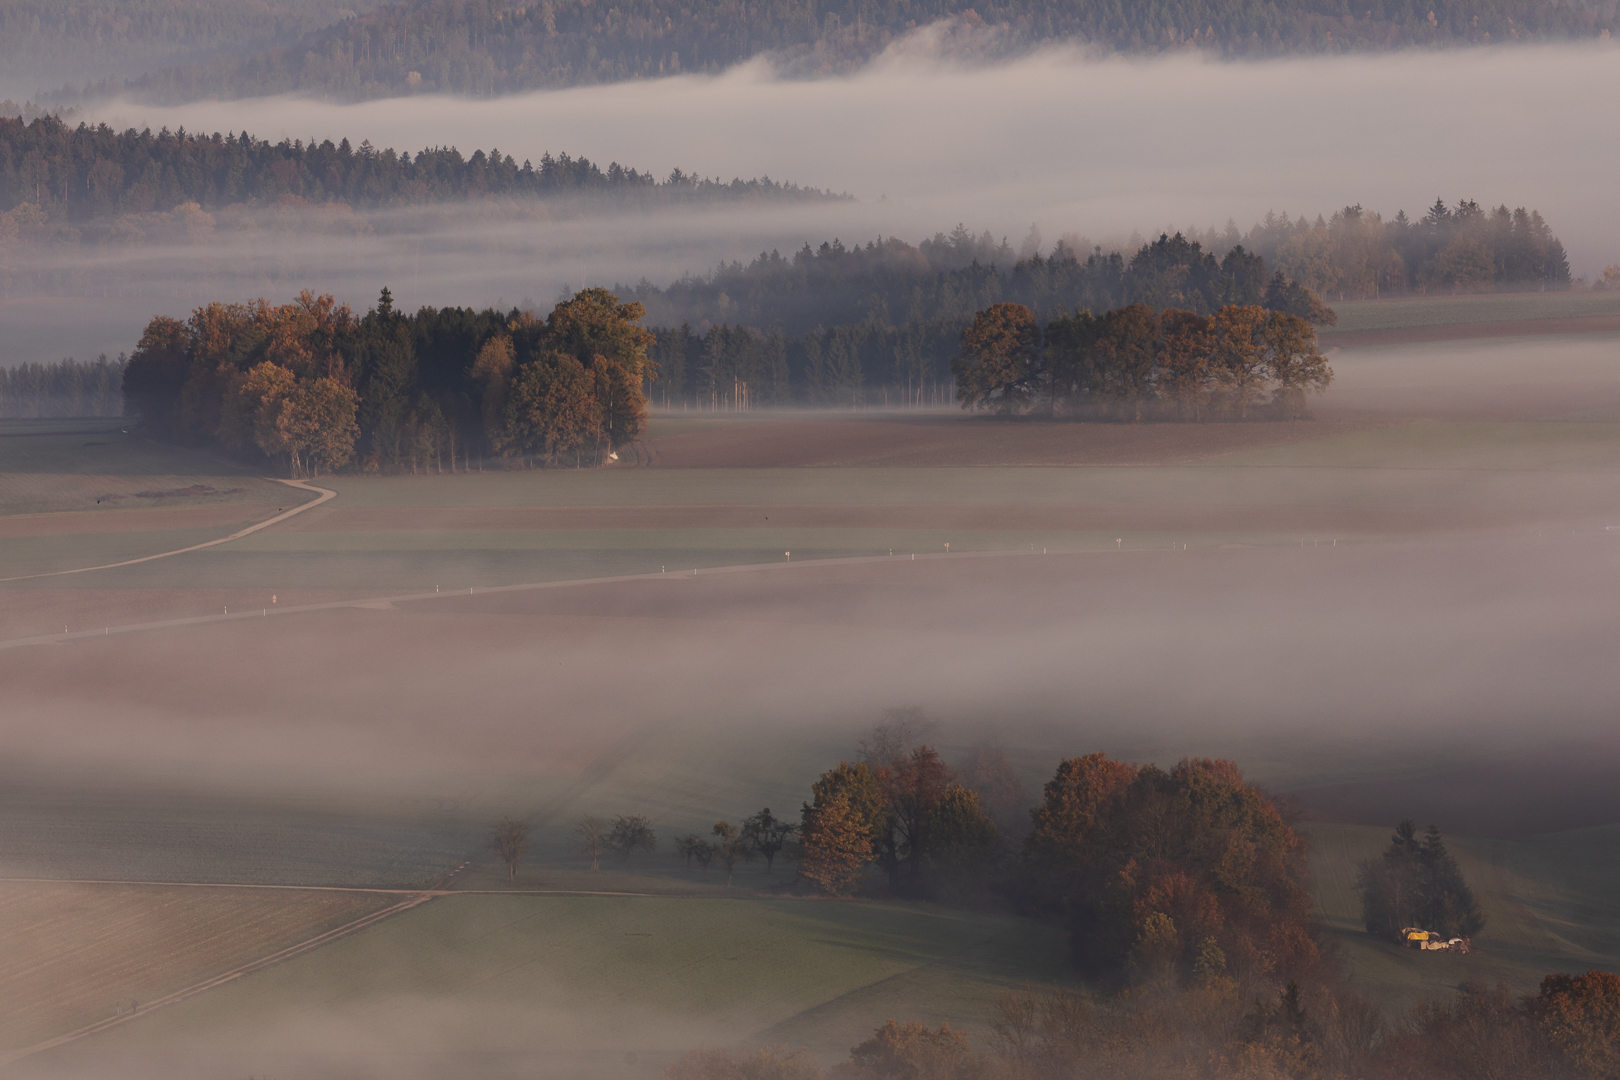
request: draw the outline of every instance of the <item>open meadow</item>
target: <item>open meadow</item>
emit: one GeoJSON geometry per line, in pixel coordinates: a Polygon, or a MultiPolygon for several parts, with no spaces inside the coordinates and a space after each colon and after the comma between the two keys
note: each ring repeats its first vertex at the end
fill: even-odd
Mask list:
{"type": "MultiPolygon", "coordinates": [[[[79,425],[0,431],[0,578],[0,633],[7,736],[0,771],[0,877],[423,889],[466,863],[439,897],[331,945],[7,1068],[5,1076],[103,1076],[112,1063],[173,1075],[435,1076],[472,1062],[478,1075],[652,1075],[681,1048],[743,1041],[808,1045],[829,1062],[885,1018],[950,1021],[979,1039],[1002,989],[1067,979],[1062,930],[1000,914],[925,904],[809,901],[786,894],[792,866],[691,869],[673,854],[671,840],[769,808],[794,818],[818,773],[853,757],[885,707],[919,706],[946,761],[960,765],[983,743],[1004,749],[1032,804],[1060,758],[1097,750],[1137,762],[1224,755],[1305,808],[1318,916],[1357,985],[1393,1010],[1479,977],[1528,993],[1547,971],[1620,967],[1613,890],[1620,836],[1612,727],[1620,630],[1609,584],[1620,570],[1620,333],[1344,347],[1315,421],[1244,425],[1042,424],[923,414],[659,416],[635,460],[609,469],[317,478],[336,498],[226,545],[101,571],[28,577],[154,554],[232,533],[312,497],[224,462],[79,425]],[[1407,815],[1446,830],[1489,920],[1468,958],[1401,951],[1361,931],[1354,873],[1407,815]],[[592,872],[570,840],[584,814],[649,816],[662,849],[592,872]],[[503,813],[531,821],[534,844],[514,883],[486,849],[489,824],[503,813]]],[[[93,931],[48,976],[69,989],[20,1012],[13,1047],[242,962],[377,904],[377,894],[72,886],[71,903],[0,881],[0,906],[93,931]],[[136,960],[195,924],[197,947],[146,973],[136,960]]]]}

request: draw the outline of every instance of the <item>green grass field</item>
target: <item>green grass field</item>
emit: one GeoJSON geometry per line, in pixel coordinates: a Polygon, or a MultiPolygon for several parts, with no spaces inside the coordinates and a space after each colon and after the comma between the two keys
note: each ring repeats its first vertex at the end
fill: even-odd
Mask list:
{"type": "Polygon", "coordinates": [[[78,512],[103,514],[123,509],[161,509],[204,505],[293,506],[311,496],[266,480],[238,464],[182,448],[160,445],[121,430],[117,421],[62,421],[0,421],[0,515],[78,512]],[[168,494],[203,484],[216,490],[211,494],[168,494]]]}
{"type": "Polygon", "coordinates": [[[904,904],[667,897],[459,896],[439,900],[297,960],[11,1069],[18,1077],[95,1070],[115,1061],[135,1068],[150,1057],[171,1063],[171,1076],[199,1073],[296,1075],[359,1063],[368,1075],[443,1075],[452,1060],[475,1063],[478,1076],[657,1075],[658,1064],[690,1046],[750,1039],[811,1047],[828,1058],[838,1057],[889,1015],[954,1023],[980,1035],[996,997],[1008,987],[1063,978],[1061,938],[1048,927],[1013,919],[904,904]]]}
{"type": "MultiPolygon", "coordinates": [[[[1188,466],[971,469],[572,470],[381,478],[346,476],[322,479],[339,497],[306,517],[205,552],[97,573],[70,583],[85,588],[332,589],[418,591],[783,561],[790,550],[795,560],[944,551],[1096,550],[1122,539],[1133,546],[1295,543],[1335,536],[1384,536],[1448,526],[1429,520],[1444,509],[1491,514],[1510,505],[1541,520],[1599,514],[1616,499],[1602,475],[1620,461],[1620,424],[1427,421],[1326,437],[1279,448],[1243,452],[1188,466]],[[454,527],[455,511],[543,508],[756,508],[760,517],[751,527],[635,527],[633,514],[608,527],[454,527]],[[805,525],[805,514],[843,507],[867,511],[882,525],[834,527],[805,525]],[[438,511],[432,525],[356,525],[354,515],[413,509],[438,511]],[[1055,528],[1018,509],[1084,509],[1055,528]],[[773,508],[795,508],[800,523],[779,528],[768,520],[773,508]],[[954,506],[964,525],[940,524],[954,506]],[[1535,472],[1565,474],[1556,479],[1517,479],[1535,472]],[[1385,513],[1356,523],[1355,516],[1370,507],[1385,513]]],[[[16,536],[6,541],[5,576],[100,564],[170,550],[225,534],[227,527],[126,531],[79,524],[81,515],[68,515],[59,534],[16,536]]],[[[252,498],[302,494],[274,486],[252,498]]],[[[166,484],[206,478],[172,473],[166,484]]],[[[117,467],[111,451],[101,470],[117,467]]],[[[50,579],[21,587],[54,587],[50,579]]]]}

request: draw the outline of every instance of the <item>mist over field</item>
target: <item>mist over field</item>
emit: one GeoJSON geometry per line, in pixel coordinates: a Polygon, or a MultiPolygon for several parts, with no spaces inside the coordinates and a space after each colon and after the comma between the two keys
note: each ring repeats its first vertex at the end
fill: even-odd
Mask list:
{"type": "MultiPolygon", "coordinates": [[[[1285,2],[1288,59],[1224,61],[1184,48],[1148,58],[1053,46],[1009,61],[974,15],[890,41],[825,10],[814,51],[683,76],[582,87],[475,99],[428,94],[348,105],[293,97],[86,106],[90,125],[252,134],[233,143],[0,124],[0,1047],[3,1080],[256,1077],[649,1080],[1049,1080],[1125,1076],[1572,1080],[1586,1060],[1620,1061],[1620,806],[1620,625],[1612,585],[1620,571],[1620,132],[1614,43],[1300,56],[1376,39],[1381,24],[1285,2]],[[3,365],[131,351],[153,317],[262,296],[277,306],[161,319],[128,365],[3,365]],[[824,254],[662,286],[809,245],[824,254]],[[729,1059],[770,1045],[803,1057],[740,1069],[729,1059]]],[[[626,69],[545,6],[455,0],[342,18],[323,55],[248,57],[225,87],[348,84],[353,96],[456,83],[389,35],[449,12],[460,58],[503,19],[595,78],[626,69]]],[[[666,30],[752,40],[719,2],[675,15],[666,30]]],[[[643,50],[664,18],[577,6],[643,50]]],[[[532,49],[504,69],[534,79],[564,70],[532,49]]],[[[1458,21],[1416,11],[1405,29],[1457,36],[1458,21]]],[[[159,73],[174,102],[206,80],[159,73]]]]}
{"type": "Polygon", "coordinates": [[[117,254],[53,255],[57,297],[93,297],[67,320],[33,298],[4,301],[9,336],[4,361],[126,350],[153,313],[180,315],[204,300],[327,290],[363,309],[387,283],[402,306],[550,302],[565,288],[647,279],[661,286],[683,273],[837,237],[848,244],[887,234],[914,242],[962,224],[1019,242],[1035,222],[1049,247],[1066,232],[1111,246],[1164,230],[1252,223],[1269,211],[1316,216],[1355,202],[1384,214],[1418,216],[1436,197],[1537,206],[1566,240],[1573,273],[1589,277],[1620,256],[1620,225],[1599,196],[1617,164],[1620,118],[1605,107],[1617,52],[1611,46],[1548,46],[1233,63],[1188,54],[1138,61],[1057,48],[1014,63],[967,67],[934,55],[922,31],[849,79],[781,79],[761,60],[714,77],[692,76],[479,100],[427,96],[347,106],[284,98],[160,107],[115,103],[88,116],[115,126],[251,132],[260,137],[362,141],[413,151],[432,145],[500,151],[519,160],[562,151],[663,174],[674,168],[727,178],[763,176],[855,195],[858,201],[704,211],[624,211],[611,205],[417,208],[338,220],[273,221],[248,234],[222,227],[169,248],[154,242],[117,254]]]}

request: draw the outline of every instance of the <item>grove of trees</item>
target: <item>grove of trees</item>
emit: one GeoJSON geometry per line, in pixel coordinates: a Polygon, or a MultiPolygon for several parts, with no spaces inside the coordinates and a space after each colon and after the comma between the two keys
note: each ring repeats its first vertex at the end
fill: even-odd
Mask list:
{"type": "Polygon", "coordinates": [[[964,406],[1014,415],[1036,409],[1046,413],[1140,421],[1150,417],[1198,421],[1222,415],[1245,421],[1262,413],[1284,419],[1307,417],[1306,394],[1325,390],[1333,376],[1309,323],[1299,317],[1254,305],[1227,305],[1209,317],[1171,308],[1156,312],[1145,304],[1131,304],[1094,318],[1089,311],[1057,318],[1043,328],[1024,305],[999,303],[978,314],[962,336],[961,353],[953,363],[957,397],[964,406]]]}
{"type": "Polygon", "coordinates": [[[474,456],[510,463],[595,464],[641,435],[647,417],[642,385],[654,373],[639,305],[622,303],[605,289],[586,290],[558,304],[544,321],[526,313],[423,308],[411,317],[396,312],[385,288],[376,307],[360,318],[328,296],[303,295],[293,304],[210,304],[196,310],[187,322],[161,316],[149,323],[124,371],[125,403],[152,436],[180,443],[209,446],[285,465],[293,475],[339,469],[353,460],[364,470],[471,468],[474,456]]]}
{"type": "Polygon", "coordinates": [[[1386,850],[1379,858],[1362,863],[1356,885],[1362,900],[1364,921],[1368,932],[1389,940],[1397,940],[1402,929],[1410,927],[1436,932],[1446,938],[1475,936],[1484,928],[1484,919],[1453,855],[1447,849],[1439,829],[1434,825],[1419,839],[1414,821],[1406,818],[1399,823],[1386,850]]]}
{"type": "Polygon", "coordinates": [[[117,417],[124,413],[123,380],[126,358],[110,361],[103,355],[93,361],[79,362],[72,359],[42,363],[25,362],[11,367],[0,367],[0,418],[117,417]]]}
{"type": "Polygon", "coordinates": [[[738,386],[755,405],[807,404],[829,406],[941,403],[948,398],[958,339],[978,313],[1002,303],[1022,304],[1044,323],[1085,310],[1100,315],[1135,304],[1211,316],[1225,306],[1258,306],[1329,326],[1337,317],[1319,298],[1366,299],[1396,295],[1569,288],[1568,257],[1538,212],[1500,207],[1487,213],[1469,199],[1450,209],[1440,201],[1420,220],[1384,219],[1355,205],[1324,219],[1270,215],[1247,232],[1190,229],[1143,243],[1128,256],[1067,235],[1044,254],[1038,228],[1019,247],[961,226],[913,246],[892,236],[849,247],[835,240],[785,256],[775,250],[658,288],[649,282],[614,286],[615,294],[643,303],[655,332],[659,379],[648,388],[654,402],[712,408],[736,404],[738,386]]]}

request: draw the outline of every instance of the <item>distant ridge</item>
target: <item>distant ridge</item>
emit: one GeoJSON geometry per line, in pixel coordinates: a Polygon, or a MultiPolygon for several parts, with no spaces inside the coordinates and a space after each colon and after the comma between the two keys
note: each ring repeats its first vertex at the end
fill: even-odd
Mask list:
{"type": "Polygon", "coordinates": [[[91,97],[129,93],[152,104],[295,93],[348,102],[438,91],[485,97],[543,88],[596,84],[688,72],[712,72],[766,54],[791,76],[812,77],[852,71],[919,27],[932,27],[932,47],[946,55],[977,59],[1015,55],[1052,42],[1076,42],[1133,55],[1195,48],[1224,58],[1322,54],[1595,38],[1620,29],[1613,0],[1482,0],[1467,4],[1401,0],[1176,0],[1122,4],[1114,0],[944,0],[926,2],[830,0],[736,4],[728,0],[638,0],[606,6],[583,0],[508,3],[491,0],[429,0],[390,4],[307,34],[296,42],[164,68],[132,79],[112,78],[86,90],[91,97]]]}

